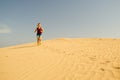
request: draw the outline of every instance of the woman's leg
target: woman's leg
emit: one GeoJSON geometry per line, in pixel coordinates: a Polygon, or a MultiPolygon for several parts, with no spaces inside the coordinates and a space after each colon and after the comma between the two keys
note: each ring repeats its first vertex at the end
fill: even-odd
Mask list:
{"type": "Polygon", "coordinates": [[[41,43],[41,36],[39,36],[41,35],[37,36],[37,45],[40,45],[41,43]]]}

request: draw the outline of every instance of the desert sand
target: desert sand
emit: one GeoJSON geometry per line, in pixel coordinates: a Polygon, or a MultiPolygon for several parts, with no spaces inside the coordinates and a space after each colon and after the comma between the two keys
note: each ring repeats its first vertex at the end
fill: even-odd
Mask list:
{"type": "Polygon", "coordinates": [[[120,80],[120,39],[104,38],[61,38],[57,39],[49,40],[42,41],[42,45],[38,46],[34,43],[25,44],[14,46],[4,48],[0,48],[0,80],[120,80]]]}

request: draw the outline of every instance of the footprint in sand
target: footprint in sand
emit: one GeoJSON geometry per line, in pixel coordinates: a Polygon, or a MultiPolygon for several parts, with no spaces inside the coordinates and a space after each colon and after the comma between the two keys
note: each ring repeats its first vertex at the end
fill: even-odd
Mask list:
{"type": "Polygon", "coordinates": [[[105,61],[106,63],[110,63],[112,61],[105,61]]]}
{"type": "Polygon", "coordinates": [[[120,69],[120,67],[118,66],[112,68],[116,69],[120,69]]]}
{"type": "Polygon", "coordinates": [[[89,57],[90,60],[95,61],[96,61],[96,56],[92,56],[94,57],[89,57]]]}
{"type": "Polygon", "coordinates": [[[100,62],[100,64],[106,64],[112,62],[110,61],[102,61],[104,62],[100,62]]]}
{"type": "Polygon", "coordinates": [[[100,37],[99,40],[102,40],[100,37]]]}
{"type": "Polygon", "coordinates": [[[9,56],[4,56],[7,57],[9,56]]]}
{"type": "Polygon", "coordinates": [[[100,68],[101,71],[105,71],[105,69],[104,68],[100,68]]]}

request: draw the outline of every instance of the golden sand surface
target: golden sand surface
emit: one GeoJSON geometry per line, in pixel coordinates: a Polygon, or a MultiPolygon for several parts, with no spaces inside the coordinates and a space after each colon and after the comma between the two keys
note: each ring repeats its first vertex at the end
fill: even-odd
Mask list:
{"type": "Polygon", "coordinates": [[[0,80],[120,80],[120,39],[104,38],[58,38],[60,39],[47,40],[43,41],[41,45],[37,47],[36,43],[23,44],[21,45],[13,46],[4,48],[0,48],[0,80]]]}

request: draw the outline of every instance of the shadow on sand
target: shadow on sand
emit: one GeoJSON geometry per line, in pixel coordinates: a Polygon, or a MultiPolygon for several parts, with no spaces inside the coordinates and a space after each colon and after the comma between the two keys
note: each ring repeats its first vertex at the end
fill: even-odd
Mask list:
{"type": "Polygon", "coordinates": [[[32,47],[36,47],[36,45],[32,45],[30,46],[23,46],[11,48],[9,49],[15,49],[26,48],[32,47]]]}

